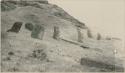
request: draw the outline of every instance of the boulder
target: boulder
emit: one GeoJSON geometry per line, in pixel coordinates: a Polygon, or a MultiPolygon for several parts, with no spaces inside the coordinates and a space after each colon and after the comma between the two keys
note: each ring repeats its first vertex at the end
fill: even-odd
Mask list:
{"type": "Polygon", "coordinates": [[[47,59],[47,55],[43,49],[36,49],[38,50],[34,50],[32,54],[32,57],[35,58],[36,58],[42,61],[47,59]]]}

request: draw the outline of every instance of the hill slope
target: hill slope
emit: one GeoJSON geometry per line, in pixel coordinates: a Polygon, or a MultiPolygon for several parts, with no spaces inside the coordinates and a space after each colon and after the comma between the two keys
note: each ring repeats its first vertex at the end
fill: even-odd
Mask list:
{"type": "Polygon", "coordinates": [[[51,71],[58,72],[73,72],[94,71],[123,71],[122,63],[121,65],[119,62],[123,63],[119,59],[115,59],[115,55],[114,51],[113,40],[97,40],[84,36],[83,43],[77,42],[78,33],[77,28],[81,28],[80,29],[85,35],[88,28],[84,23],[83,23],[77,20],[62,9],[59,7],[55,5],[49,4],[46,0],[42,0],[40,1],[7,1],[1,2],[2,11],[1,16],[1,23],[2,29],[1,27],[2,35],[2,48],[1,52],[2,58],[2,71],[15,72],[13,71],[22,72],[47,72],[51,71]],[[39,25],[39,27],[44,27],[44,35],[42,40],[40,39],[33,38],[31,37],[32,31],[26,29],[25,24],[28,23],[32,23],[35,27],[35,25],[39,25]],[[11,29],[15,22],[21,22],[23,23],[18,33],[12,32],[6,32],[10,29],[11,29]],[[60,39],[59,40],[53,39],[54,28],[55,26],[59,27],[60,33],[60,39]]]}

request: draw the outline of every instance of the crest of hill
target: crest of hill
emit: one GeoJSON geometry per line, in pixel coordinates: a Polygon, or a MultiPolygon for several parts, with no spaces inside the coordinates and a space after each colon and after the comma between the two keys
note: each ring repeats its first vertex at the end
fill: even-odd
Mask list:
{"type": "Polygon", "coordinates": [[[87,29],[87,28],[84,23],[81,22],[76,19],[72,16],[70,15],[61,8],[56,5],[51,4],[46,0],[34,0],[36,1],[32,0],[28,1],[30,0],[3,0],[1,4],[1,11],[10,11],[15,9],[19,7],[31,6],[34,7],[42,9],[40,10],[45,10],[50,11],[49,14],[60,18],[71,22],[78,27],[82,28],[83,29],[87,29]]]}

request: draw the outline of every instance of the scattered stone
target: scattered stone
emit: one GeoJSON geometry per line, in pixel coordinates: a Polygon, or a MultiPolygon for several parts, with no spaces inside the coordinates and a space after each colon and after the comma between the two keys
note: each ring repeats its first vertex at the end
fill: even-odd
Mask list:
{"type": "Polygon", "coordinates": [[[15,22],[11,29],[10,29],[6,32],[13,32],[18,33],[19,32],[21,27],[23,23],[21,22],[15,22]]]}
{"type": "Polygon", "coordinates": [[[34,50],[32,54],[32,57],[36,58],[42,61],[47,59],[47,56],[44,50],[42,49],[37,49],[39,50],[34,50]]]}

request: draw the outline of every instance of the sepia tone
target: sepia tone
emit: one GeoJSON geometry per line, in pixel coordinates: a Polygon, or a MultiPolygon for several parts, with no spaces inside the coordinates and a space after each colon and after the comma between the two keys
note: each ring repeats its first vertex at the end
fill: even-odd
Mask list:
{"type": "Polygon", "coordinates": [[[85,23],[80,21],[71,15],[63,9],[57,5],[50,3],[46,0],[2,0],[1,3],[1,72],[124,72],[124,59],[125,58],[118,56],[122,54],[119,51],[120,48],[116,46],[124,39],[122,39],[110,36],[106,37],[99,31],[95,36],[94,34],[89,26],[85,23]]]}

